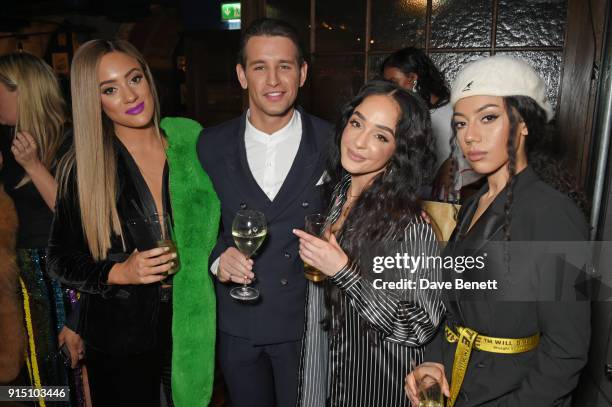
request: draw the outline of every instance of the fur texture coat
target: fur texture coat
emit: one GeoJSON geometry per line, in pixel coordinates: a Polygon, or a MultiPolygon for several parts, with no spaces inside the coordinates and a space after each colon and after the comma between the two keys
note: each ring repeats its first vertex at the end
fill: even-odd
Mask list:
{"type": "Polygon", "coordinates": [[[11,199],[0,184],[0,337],[4,339],[0,343],[0,383],[7,383],[13,380],[18,374],[23,363],[24,347],[24,335],[22,310],[18,294],[18,272],[15,253],[17,226],[17,215],[11,199]]]}

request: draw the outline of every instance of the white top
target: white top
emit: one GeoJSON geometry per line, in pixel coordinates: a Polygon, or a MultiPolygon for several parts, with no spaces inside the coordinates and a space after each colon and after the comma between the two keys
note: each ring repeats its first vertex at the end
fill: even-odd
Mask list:
{"type": "Polygon", "coordinates": [[[247,159],[250,170],[258,184],[272,202],[275,198],[290,170],[298,150],[302,135],[302,125],[300,113],[295,109],[293,116],[285,126],[272,134],[268,134],[254,127],[249,120],[250,115],[248,111],[245,132],[245,143],[247,159]]]}
{"type": "MultiPolygon", "coordinates": [[[[450,141],[452,137],[452,122],[453,110],[450,103],[441,107],[430,110],[431,119],[432,133],[436,143],[435,151],[436,155],[436,173],[447,158],[448,160],[451,150],[450,141]]],[[[455,157],[458,164],[457,173],[457,177],[455,181],[455,190],[460,190],[463,186],[468,185],[480,179],[483,176],[472,170],[468,162],[463,155],[458,145],[455,147],[455,157]]]]}
{"type": "Polygon", "coordinates": [[[447,158],[448,159],[451,151],[450,142],[452,135],[452,131],[451,122],[453,114],[453,110],[450,104],[448,103],[442,107],[430,109],[432,134],[436,143],[435,149],[436,159],[436,172],[447,158]]]}
{"type": "MultiPolygon", "coordinates": [[[[250,121],[250,111],[247,111],[247,117],[245,131],[245,142],[246,154],[249,168],[259,186],[272,202],[276,196],[289,172],[298,151],[302,136],[302,123],[300,113],[295,109],[293,116],[285,126],[272,134],[268,134],[254,127],[250,121]]],[[[220,258],[217,258],[211,266],[211,271],[216,277],[218,270],[220,258]]]]}

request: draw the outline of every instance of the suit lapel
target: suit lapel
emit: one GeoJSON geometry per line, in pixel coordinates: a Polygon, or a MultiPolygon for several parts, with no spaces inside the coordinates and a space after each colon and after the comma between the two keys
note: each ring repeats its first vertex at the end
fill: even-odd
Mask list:
{"type": "MultiPolygon", "coordinates": [[[[485,184],[466,208],[466,212],[462,216],[460,223],[457,229],[453,234],[451,238],[453,245],[451,248],[454,251],[457,247],[461,255],[465,254],[466,249],[472,254],[480,252],[483,247],[492,241],[503,240],[503,236],[498,235],[502,230],[505,223],[505,203],[507,202],[506,191],[507,187],[502,190],[469,231],[468,229],[477,208],[480,197],[488,191],[488,185],[485,184]]],[[[531,167],[528,167],[516,176],[516,180],[514,188],[514,196],[520,196],[520,191],[530,184],[538,179],[531,167]]],[[[453,309],[461,314],[459,301],[461,297],[457,290],[453,290],[455,303],[453,309]]],[[[518,204],[515,200],[514,205],[518,204]]]]}
{"type": "Polygon", "coordinates": [[[249,167],[247,159],[245,142],[246,112],[234,132],[233,144],[228,153],[225,161],[230,178],[229,183],[235,187],[235,191],[240,194],[249,198],[249,206],[254,209],[265,211],[270,206],[271,202],[267,195],[262,190],[255,179],[249,167]]]}
{"type": "Polygon", "coordinates": [[[468,232],[468,230],[477,209],[480,198],[488,191],[488,185],[485,184],[474,198],[467,210],[461,221],[458,239],[465,241],[470,250],[477,251],[493,239],[496,234],[503,228],[505,221],[504,205],[506,201],[506,191],[505,187],[497,196],[476,222],[468,232]]]}
{"type": "Polygon", "coordinates": [[[477,252],[490,241],[494,239],[495,235],[502,230],[505,222],[504,206],[506,201],[506,195],[505,191],[501,191],[500,193],[477,221],[472,228],[467,234],[467,240],[475,245],[470,244],[469,249],[477,252]]]}
{"type": "Polygon", "coordinates": [[[309,118],[304,112],[300,110],[302,126],[302,135],[298,151],[289,172],[273,202],[265,213],[269,222],[277,216],[298,197],[298,195],[308,187],[312,183],[313,185],[316,181],[315,177],[321,174],[315,174],[315,170],[319,167],[318,162],[320,157],[320,153],[316,147],[314,128],[309,118]]]}
{"type": "MultiPolygon", "coordinates": [[[[458,224],[449,241],[451,252],[455,255],[473,255],[489,242],[497,232],[503,227],[505,219],[503,208],[506,201],[505,194],[505,190],[502,190],[473,226],[469,228],[478,206],[480,198],[488,191],[488,186],[486,183],[471,200],[465,205],[458,224]]],[[[452,300],[447,306],[450,312],[460,319],[454,322],[459,322],[464,320],[461,308],[461,291],[453,288],[452,300]]],[[[454,287],[454,281],[458,276],[453,273],[451,279],[454,287]]]]}
{"type": "MultiPolygon", "coordinates": [[[[461,231],[462,233],[460,237],[471,242],[478,243],[470,248],[477,250],[481,248],[491,240],[498,240],[495,235],[503,228],[505,221],[505,204],[507,201],[507,186],[500,192],[491,204],[481,216],[468,233],[467,230],[478,205],[478,201],[483,194],[488,191],[488,185],[485,184],[472,202],[470,209],[471,211],[464,216],[461,222],[461,231]]],[[[525,169],[515,176],[514,195],[520,197],[520,191],[532,183],[539,179],[531,167],[527,166],[525,169]]],[[[515,201],[513,207],[518,203],[515,201]]]]}

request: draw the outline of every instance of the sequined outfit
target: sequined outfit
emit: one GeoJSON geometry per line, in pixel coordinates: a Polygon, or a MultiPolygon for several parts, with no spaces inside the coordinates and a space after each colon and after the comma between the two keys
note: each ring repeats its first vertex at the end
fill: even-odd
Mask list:
{"type": "MultiPolygon", "coordinates": [[[[45,249],[18,249],[18,261],[21,293],[24,306],[24,313],[27,336],[26,353],[26,365],[30,384],[37,386],[70,386],[71,402],[53,402],[54,406],[84,406],[81,374],[81,367],[73,370],[65,366],[59,351],[58,336],[66,321],[66,313],[77,304],[77,296],[74,290],[62,289],[58,282],[50,278],[46,272],[46,260],[45,249]]],[[[37,405],[41,406],[45,403],[38,401],[37,405]]]]}
{"type": "MultiPolygon", "coordinates": [[[[80,367],[73,370],[64,365],[59,349],[58,336],[77,301],[76,292],[62,289],[59,283],[50,278],[46,269],[46,247],[53,214],[35,186],[31,181],[19,186],[25,174],[24,170],[16,161],[10,149],[12,142],[12,128],[2,128],[10,134],[0,134],[0,149],[3,159],[3,163],[0,173],[0,179],[7,193],[14,202],[18,217],[19,225],[17,236],[17,258],[19,270],[21,298],[24,312],[24,321],[27,337],[25,376],[27,380],[27,385],[38,386],[70,386],[71,402],[53,402],[54,406],[80,407],[84,405],[80,367]]],[[[71,136],[68,132],[64,143],[57,154],[59,158],[70,144],[71,136]]],[[[41,399],[36,405],[41,406],[49,405],[41,399]]]]}

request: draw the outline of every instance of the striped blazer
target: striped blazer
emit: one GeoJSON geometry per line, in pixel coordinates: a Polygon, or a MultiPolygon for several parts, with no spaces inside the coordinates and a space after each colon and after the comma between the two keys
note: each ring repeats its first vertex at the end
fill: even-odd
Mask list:
{"type": "MultiPolygon", "coordinates": [[[[323,284],[309,282],[306,311],[305,335],[302,347],[298,406],[307,407],[338,406],[349,407],[378,406],[393,407],[410,405],[403,389],[405,377],[412,367],[421,363],[425,346],[437,331],[444,309],[439,289],[419,289],[419,280],[442,281],[442,272],[433,261],[431,267],[394,267],[381,273],[373,272],[371,260],[375,257],[405,255],[412,258],[439,256],[439,249],[432,227],[416,215],[397,236],[390,234],[380,241],[367,246],[373,253],[364,253],[361,259],[353,259],[338,273],[323,284]],[[325,306],[325,292],[332,284],[339,288],[343,312],[339,318],[331,318],[332,325],[328,332],[321,324],[329,311],[332,315],[339,311],[325,306]],[[412,288],[396,289],[382,288],[382,282],[402,282],[407,285],[412,281],[412,288]],[[371,268],[364,272],[363,267],[371,268]]],[[[347,175],[336,188],[327,221],[328,225],[333,224],[339,217],[347,196],[351,178],[347,175]]]]}

